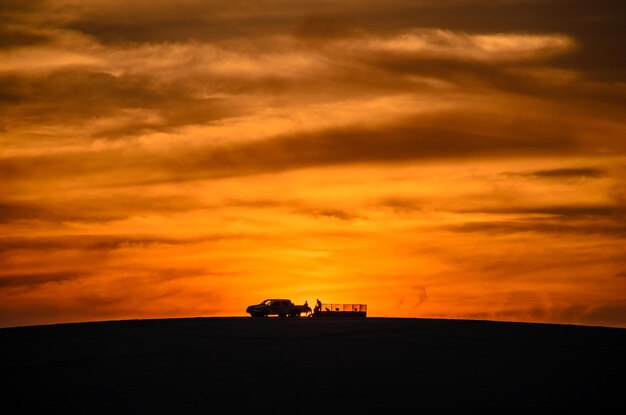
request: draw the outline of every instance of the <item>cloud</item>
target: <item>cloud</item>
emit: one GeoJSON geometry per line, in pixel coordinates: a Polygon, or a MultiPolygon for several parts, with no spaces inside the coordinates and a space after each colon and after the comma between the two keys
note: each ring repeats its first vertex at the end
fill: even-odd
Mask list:
{"type": "Polygon", "coordinates": [[[104,222],[123,219],[129,216],[130,212],[116,213],[102,208],[99,212],[87,210],[66,204],[59,204],[55,206],[45,203],[8,202],[10,203],[0,203],[0,223],[8,223],[18,221],[30,221],[35,220],[40,221],[63,222],[104,222]]]}
{"type": "Polygon", "coordinates": [[[537,219],[524,219],[526,220],[490,221],[470,222],[459,225],[444,226],[444,229],[454,232],[465,233],[481,233],[494,235],[498,235],[520,233],[535,233],[558,234],[581,235],[602,235],[612,237],[622,238],[626,237],[626,226],[619,222],[581,222],[561,221],[537,219]]]}
{"type": "Polygon", "coordinates": [[[407,118],[380,125],[352,125],[315,131],[281,135],[268,139],[221,145],[196,147],[192,150],[176,149],[164,154],[148,154],[124,150],[110,149],[97,152],[48,154],[40,156],[23,156],[6,158],[0,161],[0,174],[15,181],[45,177],[88,176],[107,171],[109,183],[138,183],[128,177],[141,177],[146,181],[169,181],[240,176],[310,167],[366,163],[408,162],[414,160],[448,160],[467,157],[484,158],[539,155],[576,154],[588,149],[573,137],[527,126],[512,134],[504,125],[495,124],[484,126],[481,114],[471,115],[466,112],[450,111],[407,118]]]}
{"type": "Polygon", "coordinates": [[[505,175],[526,177],[544,179],[567,179],[590,178],[599,178],[607,176],[607,171],[601,168],[587,167],[574,167],[570,168],[551,169],[519,172],[510,172],[504,173],[505,175]]]}
{"type": "MultiPolygon", "coordinates": [[[[192,85],[181,82],[170,82],[149,74],[126,74],[118,75],[91,69],[60,69],[44,75],[32,75],[0,74],[0,90],[4,99],[0,99],[0,107],[3,113],[0,119],[4,125],[13,126],[28,125],[34,123],[57,123],[97,121],[107,117],[129,117],[122,125],[95,127],[95,136],[112,138],[131,135],[151,130],[164,131],[178,126],[210,122],[233,114],[233,110],[229,109],[223,99],[213,98],[197,98],[197,92],[192,85]]],[[[239,114],[244,110],[243,106],[237,110],[239,114]]]]}
{"type": "Polygon", "coordinates": [[[412,210],[419,209],[421,205],[425,202],[420,199],[411,198],[407,197],[396,196],[392,197],[386,197],[377,202],[382,206],[392,207],[396,208],[412,210]]]}
{"type": "Polygon", "coordinates": [[[14,201],[6,200],[0,203],[0,224],[18,221],[78,222],[93,223],[100,223],[126,219],[138,215],[175,213],[210,207],[202,204],[198,199],[188,195],[154,196],[142,196],[131,194],[115,194],[111,193],[97,197],[66,198],[58,198],[50,197],[43,199],[33,199],[26,201],[14,201]]]}
{"type": "Polygon", "coordinates": [[[30,31],[14,27],[0,26],[0,50],[5,49],[16,49],[35,45],[46,44],[51,39],[47,36],[42,34],[30,32],[30,31]]]}
{"type": "Polygon", "coordinates": [[[416,291],[417,295],[417,302],[414,307],[418,307],[427,300],[428,297],[425,286],[415,286],[412,288],[416,291]]]}
{"type": "Polygon", "coordinates": [[[541,59],[562,53],[574,47],[573,41],[566,36],[557,34],[541,35],[519,34],[483,34],[477,35],[438,29],[418,29],[385,38],[375,38],[349,40],[345,46],[348,51],[371,53],[378,53],[374,60],[386,61],[385,56],[380,54],[385,53],[402,57],[417,57],[421,59],[436,60],[466,60],[492,64],[541,59]]]}
{"type": "Polygon", "coordinates": [[[322,217],[333,218],[338,219],[344,221],[350,221],[356,219],[361,219],[362,217],[341,209],[323,208],[317,209],[308,209],[300,210],[297,212],[316,217],[322,217]]]}
{"type": "Polygon", "coordinates": [[[80,278],[84,278],[89,275],[85,272],[75,271],[60,271],[56,272],[31,273],[25,274],[0,274],[0,289],[11,287],[27,287],[32,288],[44,284],[68,281],[69,280],[75,280],[80,278]]]}
{"type": "Polygon", "coordinates": [[[127,248],[145,248],[159,246],[170,246],[196,244],[206,242],[243,238],[242,234],[219,234],[189,237],[190,238],[142,235],[127,236],[123,235],[99,235],[79,234],[77,235],[68,235],[37,237],[9,237],[0,239],[0,253],[6,255],[14,255],[11,251],[22,250],[34,250],[41,251],[64,250],[109,251],[127,248]]]}
{"type": "MultiPolygon", "coordinates": [[[[30,48],[16,37],[14,46],[22,53],[0,76],[0,121],[5,128],[41,128],[41,124],[82,125],[77,134],[82,137],[103,138],[132,137],[156,131],[167,132],[190,125],[204,125],[242,116],[264,107],[272,107],[278,101],[297,106],[307,100],[337,101],[353,95],[361,99],[364,94],[414,91],[462,93],[482,91],[484,100],[491,99],[486,91],[494,90],[553,99],[556,95],[588,100],[626,102],[626,90],[614,85],[591,84],[576,66],[559,64],[566,56],[590,52],[584,35],[578,50],[579,36],[570,32],[574,29],[561,15],[588,8],[579,1],[547,20],[543,10],[556,11],[555,5],[538,2],[478,2],[470,7],[462,2],[444,2],[435,7],[425,2],[396,1],[385,5],[351,2],[339,7],[331,2],[266,2],[263,10],[243,3],[185,1],[175,7],[169,1],[141,2],[121,6],[120,2],[42,2],[35,8],[7,5],[9,19],[27,14],[40,24],[5,25],[3,30],[47,37],[50,48],[30,48]],[[45,32],[39,19],[62,15],[66,17],[51,19],[45,32]],[[39,63],[49,65],[48,70],[31,71],[39,63]],[[461,19],[466,13],[481,22],[480,31],[474,19],[461,19]],[[511,25],[503,30],[501,18],[511,25]],[[317,38],[318,43],[301,39],[317,38]]],[[[617,18],[599,9],[596,20],[612,22],[617,18]]],[[[583,35],[592,29],[589,22],[578,20],[583,35]]],[[[592,42],[602,42],[604,37],[594,36],[592,42]]]]}
{"type": "Polygon", "coordinates": [[[483,32],[501,33],[507,31],[534,35],[549,32],[568,33],[580,40],[581,48],[578,53],[564,58],[563,62],[591,72],[598,77],[620,78],[626,66],[624,60],[611,51],[623,49],[624,18],[613,10],[621,8],[620,0],[608,0],[594,3],[592,8],[585,0],[527,1],[476,1],[472,2],[444,1],[434,4],[422,1],[399,0],[386,2],[356,1],[341,2],[281,1],[259,1],[254,6],[242,1],[205,3],[189,0],[176,3],[176,8],[171,1],[135,2],[131,5],[117,1],[101,2],[68,2],[61,10],[72,17],[65,20],[64,27],[88,34],[105,43],[210,41],[217,42],[229,39],[256,38],[272,35],[285,35],[296,34],[304,38],[331,39],[344,38],[357,32],[372,35],[389,35],[418,27],[432,29],[444,27],[449,30],[472,33],[483,32]]]}
{"type": "MultiPolygon", "coordinates": [[[[562,64],[584,70],[598,78],[620,80],[626,65],[623,58],[612,52],[623,48],[624,18],[618,13],[614,13],[621,5],[620,0],[608,0],[594,3],[592,8],[585,0],[527,1],[477,1],[471,2],[445,1],[434,4],[428,2],[404,0],[390,1],[384,3],[368,1],[329,2],[293,1],[261,1],[251,5],[242,1],[202,3],[194,0],[178,1],[135,1],[132,5],[119,1],[92,1],[87,3],[67,0],[52,2],[29,2],[25,6],[13,1],[3,3],[2,14],[5,22],[36,22],[39,27],[46,25],[85,34],[106,45],[122,45],[132,43],[183,43],[192,41],[218,43],[236,39],[257,39],[270,36],[294,36],[305,39],[332,40],[360,35],[372,38],[394,36],[418,28],[433,30],[441,29],[473,35],[480,33],[511,33],[515,36],[540,37],[547,33],[566,33],[580,42],[580,48],[576,53],[561,57],[562,64]]],[[[511,43],[490,40],[483,45],[497,48],[511,43]]]]}
{"type": "Polygon", "coordinates": [[[508,206],[500,208],[484,208],[465,210],[462,212],[469,213],[483,213],[500,214],[523,215],[543,215],[556,216],[564,218],[598,217],[619,218],[626,214],[626,206],[614,204],[608,205],[554,205],[532,206],[508,206]]]}
{"type": "Polygon", "coordinates": [[[10,19],[18,19],[21,17],[40,12],[47,1],[45,0],[33,0],[28,2],[24,2],[19,0],[5,0],[0,5],[0,16],[6,21],[10,21],[10,19]]]}
{"type": "MultiPolygon", "coordinates": [[[[241,143],[219,147],[207,147],[184,156],[185,165],[191,168],[190,175],[197,174],[201,177],[228,175],[253,174],[271,171],[282,171],[297,168],[358,163],[378,163],[438,159],[452,159],[460,157],[498,157],[527,154],[545,154],[561,152],[575,152],[579,144],[565,136],[556,137],[540,134],[513,136],[504,131],[483,132],[464,114],[452,112],[441,114],[404,119],[386,125],[372,126],[357,125],[326,129],[319,131],[290,134],[264,140],[241,143]],[[453,124],[445,122],[452,119],[457,121],[453,124]]],[[[172,171],[178,162],[172,158],[172,171]]],[[[167,161],[158,164],[167,167],[167,161]]]]}

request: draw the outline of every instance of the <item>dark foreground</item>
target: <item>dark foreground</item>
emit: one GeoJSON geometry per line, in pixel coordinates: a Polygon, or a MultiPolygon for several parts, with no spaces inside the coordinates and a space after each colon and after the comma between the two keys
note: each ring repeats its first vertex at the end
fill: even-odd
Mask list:
{"type": "Polygon", "coordinates": [[[624,406],[626,329],[470,321],[407,319],[301,319],[199,318],[193,319],[140,320],[0,329],[0,371],[2,379],[2,407],[18,406],[11,413],[51,413],[58,409],[78,413],[129,413],[210,414],[220,410],[236,413],[260,411],[264,414],[316,413],[322,415],[398,410],[413,413],[451,412],[470,413],[620,413],[624,406]]]}

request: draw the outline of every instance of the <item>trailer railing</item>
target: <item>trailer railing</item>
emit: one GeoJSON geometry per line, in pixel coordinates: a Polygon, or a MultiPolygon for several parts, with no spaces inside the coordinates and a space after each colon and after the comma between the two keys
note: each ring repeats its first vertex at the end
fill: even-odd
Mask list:
{"type": "Polygon", "coordinates": [[[313,314],[314,317],[367,317],[367,304],[347,304],[327,303],[323,303],[321,309],[316,309],[313,314]]]}
{"type": "Polygon", "coordinates": [[[322,303],[322,311],[333,312],[367,312],[367,304],[344,304],[326,303],[322,303]]]}

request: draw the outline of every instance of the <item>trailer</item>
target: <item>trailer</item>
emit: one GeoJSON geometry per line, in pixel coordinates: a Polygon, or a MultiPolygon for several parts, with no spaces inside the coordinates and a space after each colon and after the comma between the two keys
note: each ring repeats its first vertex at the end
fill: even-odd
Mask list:
{"type": "Polygon", "coordinates": [[[326,303],[322,303],[321,308],[315,308],[312,316],[320,318],[329,317],[366,317],[367,313],[367,304],[344,304],[326,303]]]}

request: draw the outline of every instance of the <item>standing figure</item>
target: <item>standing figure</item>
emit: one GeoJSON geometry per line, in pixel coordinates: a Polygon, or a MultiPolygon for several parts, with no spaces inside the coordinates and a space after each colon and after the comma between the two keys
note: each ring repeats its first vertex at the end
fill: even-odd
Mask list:
{"type": "Polygon", "coordinates": [[[317,298],[315,309],[314,307],[314,312],[316,312],[321,311],[322,307],[322,304],[320,300],[318,299],[317,298]]]}

